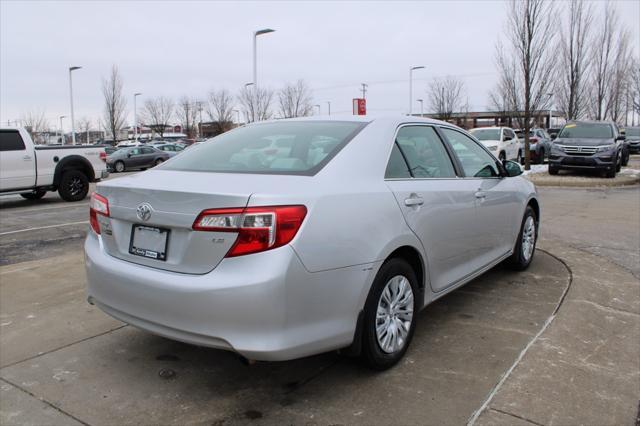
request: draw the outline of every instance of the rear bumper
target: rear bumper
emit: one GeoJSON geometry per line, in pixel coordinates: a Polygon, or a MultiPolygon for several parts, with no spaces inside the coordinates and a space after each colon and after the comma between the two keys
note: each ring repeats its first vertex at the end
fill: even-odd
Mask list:
{"type": "Polygon", "coordinates": [[[290,245],[262,253],[223,260],[212,272],[202,275],[181,274],[150,268],[114,258],[104,251],[99,237],[89,231],[85,244],[88,300],[110,315],[141,329],[172,339],[198,345],[234,351],[250,359],[273,361],[293,359],[348,346],[353,340],[358,313],[362,308],[372,277],[371,271],[367,271],[373,264],[315,273],[307,273],[290,245]]]}

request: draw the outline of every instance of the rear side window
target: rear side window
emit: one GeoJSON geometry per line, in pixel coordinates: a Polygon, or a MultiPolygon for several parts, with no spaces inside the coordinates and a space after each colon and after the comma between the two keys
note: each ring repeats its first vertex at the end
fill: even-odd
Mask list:
{"type": "Polygon", "coordinates": [[[282,121],[245,126],[223,134],[184,152],[165,165],[163,169],[193,171],[231,173],[248,173],[313,175],[328,163],[367,123],[357,122],[315,121],[282,121]]]}
{"type": "Polygon", "coordinates": [[[385,176],[386,179],[406,179],[411,178],[411,174],[408,167],[406,162],[397,144],[398,143],[394,143],[388,164],[386,169],[385,176]]]}
{"type": "Polygon", "coordinates": [[[498,177],[499,174],[495,158],[484,150],[481,146],[472,139],[460,132],[446,128],[442,128],[442,132],[449,141],[459,160],[467,177],[478,177],[482,178],[491,177],[498,177]]]}
{"type": "Polygon", "coordinates": [[[0,133],[0,151],[16,151],[25,150],[25,145],[18,131],[12,130],[2,130],[0,133]]]}
{"type": "Polygon", "coordinates": [[[396,138],[396,142],[401,152],[409,167],[409,171],[414,178],[446,178],[455,177],[455,171],[447,152],[442,142],[433,128],[426,126],[404,126],[398,132],[396,138]]]}

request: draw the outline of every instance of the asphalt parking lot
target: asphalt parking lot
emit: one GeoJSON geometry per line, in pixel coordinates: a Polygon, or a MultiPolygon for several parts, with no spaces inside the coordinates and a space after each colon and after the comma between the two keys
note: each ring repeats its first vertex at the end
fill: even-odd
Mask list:
{"type": "Polygon", "coordinates": [[[425,309],[420,315],[413,343],[401,364],[385,373],[372,373],[352,359],[331,353],[289,362],[247,364],[234,354],[179,343],[145,333],[112,319],[85,302],[82,242],[87,231],[88,201],[66,204],[53,193],[36,202],[11,197],[0,199],[0,424],[217,424],[467,424],[633,424],[637,418],[640,381],[640,187],[578,189],[540,188],[543,215],[540,248],[529,270],[518,274],[499,267],[425,309]]]}

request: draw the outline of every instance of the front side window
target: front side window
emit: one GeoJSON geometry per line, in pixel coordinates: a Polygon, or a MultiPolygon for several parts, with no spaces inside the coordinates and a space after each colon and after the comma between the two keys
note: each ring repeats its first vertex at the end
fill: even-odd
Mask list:
{"type": "Polygon", "coordinates": [[[250,125],[227,132],[184,152],[165,165],[162,169],[228,173],[253,173],[311,175],[316,173],[336,155],[366,124],[361,122],[315,121],[283,121],[250,125]]]}
{"type": "Polygon", "coordinates": [[[413,178],[448,178],[456,176],[452,163],[442,142],[436,132],[432,127],[424,126],[404,126],[398,132],[396,138],[396,142],[404,158],[408,164],[409,170],[413,178]]]}
{"type": "Polygon", "coordinates": [[[500,176],[496,163],[496,159],[488,153],[477,143],[472,139],[460,132],[446,128],[442,128],[442,131],[450,143],[463,168],[464,172],[467,177],[477,177],[481,178],[492,177],[496,177],[500,176]]]}
{"type": "Polygon", "coordinates": [[[482,141],[499,141],[501,134],[501,129],[497,128],[479,128],[471,130],[471,134],[479,140],[482,141]]]}
{"type": "Polygon", "coordinates": [[[565,125],[559,135],[560,138],[576,138],[599,139],[604,139],[613,138],[613,134],[611,126],[609,124],[595,123],[583,123],[580,122],[576,123],[570,123],[565,125]]]}
{"type": "Polygon", "coordinates": [[[25,150],[25,145],[18,131],[14,130],[4,130],[0,132],[0,151],[18,151],[25,150]]]}

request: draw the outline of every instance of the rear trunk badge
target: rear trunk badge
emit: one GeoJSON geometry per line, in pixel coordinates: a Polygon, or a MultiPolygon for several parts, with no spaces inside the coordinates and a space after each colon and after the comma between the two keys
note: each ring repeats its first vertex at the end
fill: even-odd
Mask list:
{"type": "Polygon", "coordinates": [[[137,207],[136,212],[138,218],[143,221],[148,221],[151,217],[153,210],[152,206],[150,204],[146,203],[142,203],[137,207]]]}

